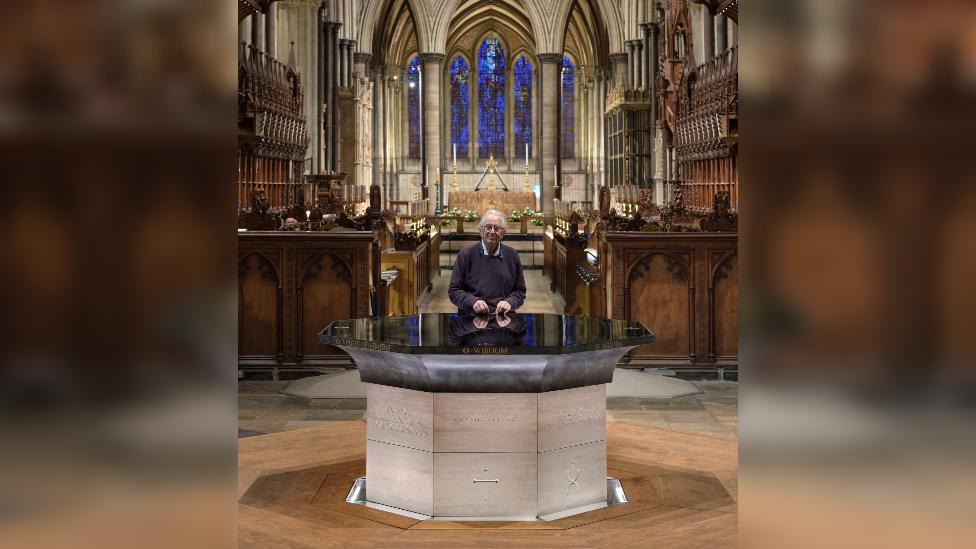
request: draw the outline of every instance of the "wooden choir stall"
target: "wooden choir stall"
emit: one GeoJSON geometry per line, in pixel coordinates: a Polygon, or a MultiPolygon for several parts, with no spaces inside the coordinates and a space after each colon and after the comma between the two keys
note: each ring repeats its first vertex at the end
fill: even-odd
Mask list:
{"type": "Polygon", "coordinates": [[[239,366],[242,371],[270,371],[274,377],[282,370],[351,365],[347,355],[337,348],[317,343],[317,333],[334,320],[415,313],[418,296],[430,290],[433,277],[438,276],[441,239],[438,229],[427,225],[427,200],[410,207],[417,214],[405,219],[389,211],[379,212],[379,187],[370,188],[370,207],[360,217],[348,215],[364,208],[354,200],[361,195],[343,187],[344,181],[329,177],[326,184],[316,178],[316,191],[320,201],[303,212],[298,204],[283,210],[271,210],[261,189],[254,191],[250,202],[258,207],[239,214],[238,251],[239,366]]]}
{"type": "MultiPolygon", "coordinates": [[[[729,211],[729,194],[719,192],[709,213],[695,214],[683,205],[683,191],[679,186],[669,204],[659,208],[650,201],[650,190],[640,200],[626,206],[633,214],[622,216],[607,207],[600,212],[589,212],[586,217],[557,201],[555,221],[547,228],[544,238],[544,274],[549,277],[552,291],[560,294],[565,302],[565,313],[639,321],[656,333],[654,344],[638,346],[630,355],[628,360],[650,366],[680,367],[685,366],[738,367],[738,260],[737,215],[729,211]]],[[[603,187],[601,199],[609,203],[609,189],[603,187]]]]}

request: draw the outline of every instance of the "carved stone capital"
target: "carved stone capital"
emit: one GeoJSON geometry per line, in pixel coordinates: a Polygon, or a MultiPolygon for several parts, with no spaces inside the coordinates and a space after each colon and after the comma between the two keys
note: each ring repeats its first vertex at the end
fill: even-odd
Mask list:
{"type": "Polygon", "coordinates": [[[628,58],[628,54],[624,52],[625,53],[613,53],[608,56],[611,62],[618,63],[623,63],[627,62],[628,58]]]}
{"type": "Polygon", "coordinates": [[[559,53],[538,53],[537,57],[540,63],[562,63],[563,54],[559,53]]]}
{"type": "Polygon", "coordinates": [[[363,52],[354,52],[353,55],[354,63],[358,64],[362,63],[363,64],[368,64],[371,60],[373,56],[371,54],[363,52]]]}
{"type": "Polygon", "coordinates": [[[443,63],[447,55],[440,53],[421,53],[420,56],[421,60],[425,63],[443,63]]]}

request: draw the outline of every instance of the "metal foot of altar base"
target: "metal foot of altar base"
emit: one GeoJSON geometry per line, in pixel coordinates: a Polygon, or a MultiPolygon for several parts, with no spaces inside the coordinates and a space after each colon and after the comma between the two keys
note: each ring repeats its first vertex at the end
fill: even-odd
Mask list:
{"type": "MultiPolygon", "coordinates": [[[[366,476],[356,478],[346,497],[346,503],[363,505],[373,508],[422,520],[432,519],[437,520],[492,520],[496,521],[513,520],[535,520],[531,517],[440,517],[436,518],[421,514],[368,501],[366,491],[366,476]]],[[[599,503],[538,517],[539,520],[553,520],[615,505],[627,503],[627,498],[619,479],[612,477],[607,477],[607,503],[599,503]]]]}

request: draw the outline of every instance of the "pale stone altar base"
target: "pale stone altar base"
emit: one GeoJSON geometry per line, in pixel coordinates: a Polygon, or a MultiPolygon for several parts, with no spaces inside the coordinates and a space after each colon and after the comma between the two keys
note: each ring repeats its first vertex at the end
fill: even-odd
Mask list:
{"type": "Polygon", "coordinates": [[[531,520],[562,517],[607,506],[608,493],[606,455],[606,392],[604,384],[542,393],[433,393],[367,383],[367,417],[366,500],[380,508],[414,517],[451,519],[531,520]]]}

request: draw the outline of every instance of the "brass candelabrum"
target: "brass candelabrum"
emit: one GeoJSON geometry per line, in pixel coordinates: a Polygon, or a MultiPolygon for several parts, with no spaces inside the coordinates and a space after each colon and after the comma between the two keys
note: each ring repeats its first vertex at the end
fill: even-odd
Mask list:
{"type": "Polygon", "coordinates": [[[457,178],[457,168],[456,161],[453,165],[452,188],[452,192],[456,192],[460,189],[458,189],[457,178]]]}
{"type": "Polygon", "coordinates": [[[524,185],[524,189],[523,187],[524,192],[530,192],[531,190],[529,182],[529,168],[527,163],[526,162],[525,168],[524,185]]]}

